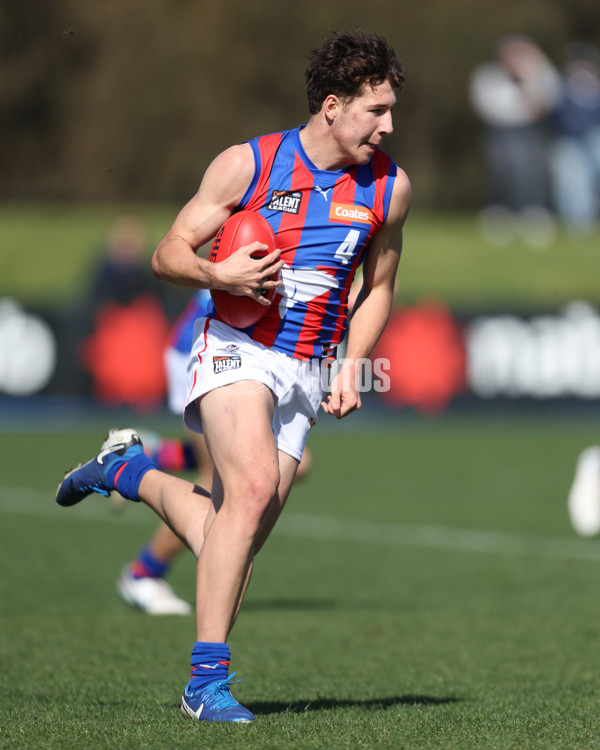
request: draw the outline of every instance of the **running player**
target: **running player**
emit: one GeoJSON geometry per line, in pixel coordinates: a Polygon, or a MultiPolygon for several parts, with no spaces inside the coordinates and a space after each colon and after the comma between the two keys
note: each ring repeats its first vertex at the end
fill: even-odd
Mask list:
{"type": "MultiPolygon", "coordinates": [[[[150,615],[189,615],[192,611],[190,604],[176,595],[166,578],[173,564],[186,547],[165,523],[161,522],[150,539],[141,548],[134,559],[124,567],[117,582],[117,591],[127,603],[150,615]]],[[[185,406],[187,392],[186,371],[193,342],[193,329],[196,318],[205,317],[214,311],[209,289],[200,289],[190,300],[174,325],[165,352],[165,364],[167,375],[169,409],[175,414],[181,416],[185,406]]],[[[186,439],[162,438],[154,433],[141,434],[145,453],[155,461],[159,470],[179,472],[197,470],[196,485],[211,490],[213,466],[203,435],[186,428],[186,439]]],[[[308,474],[312,461],[309,448],[305,446],[294,481],[298,481],[308,474]]],[[[205,503],[207,513],[210,504],[208,494],[205,503]]],[[[126,502],[117,494],[120,503],[126,502]]]]}
{"type": "MultiPolygon", "coordinates": [[[[166,578],[173,564],[186,547],[167,525],[161,522],[150,539],[145,543],[131,562],[125,566],[117,582],[117,591],[126,602],[149,614],[156,615],[189,615],[192,611],[190,604],[176,595],[166,578]]],[[[181,415],[185,406],[187,389],[186,380],[186,370],[193,342],[193,329],[196,318],[212,313],[213,307],[209,289],[201,289],[194,294],[173,326],[165,351],[165,366],[167,377],[169,409],[175,414],[181,415]]],[[[163,440],[154,435],[144,436],[144,447],[147,454],[151,455],[159,468],[169,471],[197,468],[196,484],[210,491],[212,483],[212,462],[203,435],[187,430],[186,443],[179,440],[163,440]]],[[[208,496],[205,501],[205,509],[207,514],[210,503],[208,496]]]]}
{"type": "Polygon", "coordinates": [[[185,416],[188,426],[203,431],[215,466],[211,507],[207,519],[193,484],[157,471],[131,429],[116,434],[112,445],[64,478],[56,495],[60,505],[72,505],[93,492],[108,494],[113,488],[132,500],[143,500],[159,514],[198,557],[196,600],[197,638],[192,650],[192,674],[181,701],[182,713],[199,720],[244,722],[255,717],[231,696],[228,639],[249,582],[255,553],[266,539],[287,499],[309,430],[315,422],[320,402],[325,413],[340,419],[361,407],[357,367],[370,354],[389,318],[401,245],[402,228],[409,210],[410,186],[406,176],[378,146],[392,131],[392,109],[405,78],[397,54],[380,35],[360,31],[335,34],[311,53],[306,78],[310,118],[305,126],[225,149],[208,167],[196,196],[184,207],[154,253],[153,268],[159,277],[184,286],[221,289],[251,297],[268,306],[260,290],[275,287],[280,292],[256,326],[242,331],[229,327],[215,314],[199,321],[190,369],[190,393],[185,416]],[[252,257],[260,243],[252,243],[216,265],[196,256],[196,249],[211,239],[228,216],[240,208],[259,212],[272,224],[280,248],[258,260],[252,257]],[[355,271],[363,263],[363,282],[349,326],[346,358],[334,379],[326,401],[321,402],[319,363],[342,339],[346,329],[348,295],[355,271]],[[223,357],[231,357],[230,367],[216,367],[223,357]],[[280,272],[280,281],[263,280],[280,272]]]}

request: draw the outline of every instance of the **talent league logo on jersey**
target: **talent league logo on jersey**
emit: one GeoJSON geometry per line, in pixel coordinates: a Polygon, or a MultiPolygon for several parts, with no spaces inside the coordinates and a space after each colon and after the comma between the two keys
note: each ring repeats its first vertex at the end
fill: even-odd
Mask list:
{"type": "Polygon", "coordinates": [[[271,210],[288,213],[295,214],[299,213],[302,194],[299,192],[294,192],[282,190],[273,190],[270,200],[266,207],[271,210]]]}
{"type": "Polygon", "coordinates": [[[241,355],[234,355],[226,356],[213,356],[213,366],[215,374],[241,368],[241,355]]]}
{"type": "Polygon", "coordinates": [[[367,224],[371,224],[374,218],[373,212],[369,208],[362,206],[358,206],[333,202],[330,209],[329,220],[332,221],[346,223],[358,222],[367,224]]]}

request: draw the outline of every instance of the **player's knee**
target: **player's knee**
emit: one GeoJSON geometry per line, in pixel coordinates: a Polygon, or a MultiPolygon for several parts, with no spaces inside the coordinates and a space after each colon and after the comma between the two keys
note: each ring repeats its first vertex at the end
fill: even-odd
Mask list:
{"type": "Polygon", "coordinates": [[[263,475],[250,479],[247,486],[248,497],[251,504],[255,505],[259,508],[266,509],[275,495],[279,484],[279,474],[263,475]]]}
{"type": "Polygon", "coordinates": [[[278,471],[266,471],[264,472],[256,472],[253,476],[248,477],[244,485],[244,498],[243,511],[247,517],[250,524],[259,527],[268,511],[277,492],[279,481],[279,475],[278,471]]]}

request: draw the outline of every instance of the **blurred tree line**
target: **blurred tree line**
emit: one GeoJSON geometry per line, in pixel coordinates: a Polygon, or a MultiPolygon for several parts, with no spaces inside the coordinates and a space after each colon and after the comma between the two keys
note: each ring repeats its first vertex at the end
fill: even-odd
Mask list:
{"type": "Polygon", "coordinates": [[[395,111],[395,131],[384,147],[409,172],[419,208],[458,208],[478,205],[483,177],[478,144],[478,125],[467,101],[467,78],[474,65],[489,56],[491,46],[502,33],[529,33],[560,67],[567,42],[577,38],[600,43],[600,6],[597,0],[510,0],[498,4],[477,0],[360,0],[304,0],[300,2],[244,0],[0,0],[0,197],[5,200],[184,201],[193,194],[208,163],[221,149],[259,134],[295,126],[307,119],[303,74],[308,52],[333,31],[358,27],[383,33],[402,56],[409,80],[395,111]]]}

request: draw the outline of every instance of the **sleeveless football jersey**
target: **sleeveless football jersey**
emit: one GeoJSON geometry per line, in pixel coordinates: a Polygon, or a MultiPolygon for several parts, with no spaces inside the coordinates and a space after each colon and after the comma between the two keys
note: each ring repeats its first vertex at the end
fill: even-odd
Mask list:
{"type": "Polygon", "coordinates": [[[210,292],[208,289],[199,289],[189,300],[184,310],[174,323],[169,335],[167,342],[167,347],[175,349],[180,352],[185,354],[189,354],[191,350],[193,342],[193,331],[195,320],[200,317],[205,317],[211,315],[214,309],[210,292]]]}
{"type": "Polygon", "coordinates": [[[386,219],[397,167],[385,153],[377,149],[368,164],[332,171],[319,170],[310,160],[303,148],[298,129],[259,137],[249,142],[254,152],[256,167],[254,177],[238,208],[258,211],[269,221],[276,235],[284,264],[281,275],[283,283],[265,316],[246,332],[256,341],[297,358],[308,359],[327,357],[343,338],[347,327],[347,300],[354,275],[363,258],[364,249],[386,219]]]}

